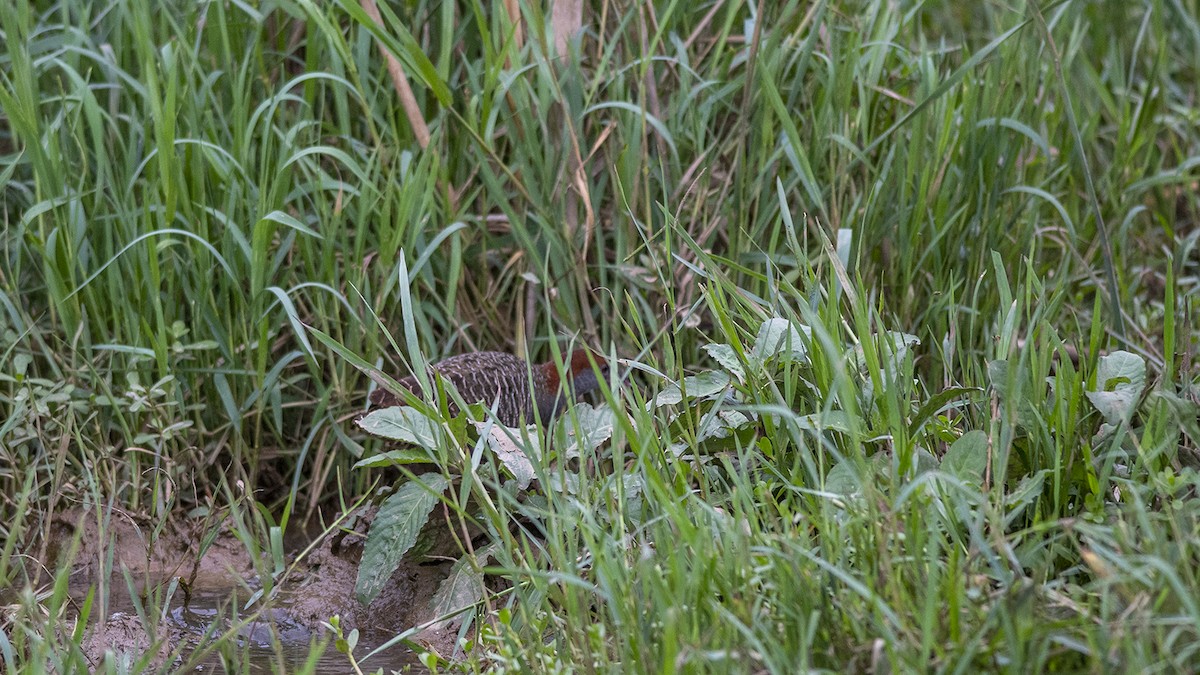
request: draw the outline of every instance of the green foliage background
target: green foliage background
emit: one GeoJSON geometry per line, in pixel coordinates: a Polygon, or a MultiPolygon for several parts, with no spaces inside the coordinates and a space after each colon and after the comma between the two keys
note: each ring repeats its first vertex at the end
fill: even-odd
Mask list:
{"type": "MultiPolygon", "coordinates": [[[[546,2],[522,3],[522,41],[499,2],[384,2],[381,29],[353,2],[14,2],[0,6],[0,496],[10,543],[35,537],[38,518],[62,503],[114,504],[166,518],[226,500],[235,481],[258,489],[268,512],[312,511],[339,486],[362,493],[377,474],[350,470],[368,440],[346,420],[361,410],[369,380],[306,330],[310,325],[387,370],[405,372],[374,317],[432,359],[471,349],[507,349],[544,361],[570,337],[645,365],[628,388],[604,395],[624,420],[599,462],[640,476],[646,510],[628,522],[622,478],[574,495],[606,518],[553,525],[542,558],[513,545],[498,564],[564,570],[586,549],[594,566],[576,572],[592,589],[527,578],[491,646],[491,664],[527,665],[551,656],[583,667],[738,669],[749,652],[757,667],[876,667],[1123,669],[1154,662],[1169,670],[1193,662],[1197,633],[1196,374],[1200,28],[1195,0],[1064,2],[591,2],[568,54],[555,53],[546,2]],[[813,329],[806,369],[753,371],[734,389],[766,421],[754,435],[725,443],[692,465],[662,451],[680,440],[704,454],[700,424],[720,399],[684,402],[686,423],[639,407],[691,371],[744,364],[762,320],[777,315],[813,329]],[[957,498],[911,498],[919,457],[939,458],[972,433],[987,433],[988,475],[957,498]],[[1113,437],[1087,395],[1120,385],[1095,379],[1103,355],[1119,349],[1142,356],[1151,375],[1113,437]],[[401,60],[433,140],[420,149],[377,47],[382,43],[401,60]],[[850,433],[809,433],[787,420],[835,410],[855,414],[850,433]],[[853,466],[862,501],[829,500],[826,480],[836,465],[853,466]],[[403,262],[415,305],[407,336],[399,318],[403,262]],[[732,452],[755,471],[717,475],[717,452],[732,452]],[[730,542],[702,534],[726,517],[745,524],[730,542]],[[887,330],[916,335],[921,345],[896,358],[887,330]]],[[[18,579],[7,543],[0,578],[18,579]]]]}

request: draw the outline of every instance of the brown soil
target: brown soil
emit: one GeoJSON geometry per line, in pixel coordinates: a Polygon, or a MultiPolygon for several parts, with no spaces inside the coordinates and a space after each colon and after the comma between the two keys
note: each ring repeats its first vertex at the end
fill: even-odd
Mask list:
{"type": "MultiPolygon", "coordinates": [[[[137,659],[156,646],[153,667],[162,667],[186,632],[184,627],[166,620],[148,630],[135,612],[116,609],[125,605],[115,597],[125,589],[123,570],[128,570],[142,596],[163,592],[174,579],[194,597],[204,593],[238,597],[242,602],[261,587],[251,555],[231,530],[223,529],[205,547],[206,533],[202,524],[156,526],[148,521],[115,513],[103,529],[98,526],[96,513],[78,511],[59,514],[52,525],[49,570],[54,568],[54,558],[67,553],[78,533],[80,548],[74,559],[70,585],[80,598],[97,582],[104,567],[102,561],[112,555],[109,614],[91,625],[83,643],[88,658],[97,665],[108,651],[127,654],[137,659]]],[[[449,570],[451,562],[403,563],[370,606],[361,606],[354,592],[364,540],[360,533],[336,531],[327,535],[279,584],[275,597],[250,609],[249,613],[267,603],[276,617],[285,617],[285,623],[305,629],[303,636],[322,636],[327,630],[322,624],[338,614],[344,634],[358,628],[362,645],[380,644],[399,633],[433,619],[427,605],[449,570]]],[[[459,623],[427,629],[413,640],[445,657],[452,656],[459,623]]],[[[374,508],[361,512],[356,529],[364,533],[374,514],[374,508]]],[[[186,604],[181,589],[170,600],[172,606],[186,604]]],[[[398,644],[387,653],[408,651],[398,644]]],[[[371,649],[362,646],[355,652],[361,656],[371,649]]],[[[402,660],[410,665],[415,661],[410,653],[402,660]]],[[[271,566],[265,558],[260,568],[270,570],[271,566]]]]}

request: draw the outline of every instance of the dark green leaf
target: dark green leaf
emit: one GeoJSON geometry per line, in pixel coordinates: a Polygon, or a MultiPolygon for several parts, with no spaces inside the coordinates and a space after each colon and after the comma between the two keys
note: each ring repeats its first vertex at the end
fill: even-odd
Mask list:
{"type": "Polygon", "coordinates": [[[405,484],[384,501],[371,525],[360,564],[355,594],[364,606],[370,604],[399,565],[405,555],[414,545],[431,512],[438,502],[438,496],[448,487],[448,482],[439,474],[427,473],[405,484]]]}
{"type": "Polygon", "coordinates": [[[987,463],[987,454],[988,438],[987,433],[981,430],[974,430],[966,433],[952,444],[942,460],[941,469],[945,472],[958,478],[969,485],[982,486],[987,463]]]}
{"type": "Polygon", "coordinates": [[[436,449],[438,436],[437,425],[427,417],[413,408],[402,406],[395,406],[372,411],[357,421],[358,425],[367,432],[380,437],[409,443],[430,449],[436,449]]]}
{"type": "Polygon", "coordinates": [[[1140,356],[1124,351],[1116,351],[1099,359],[1095,387],[1084,393],[1109,424],[1114,426],[1131,419],[1145,384],[1146,368],[1144,359],[1140,356]]]}
{"type": "Polygon", "coordinates": [[[439,620],[432,625],[434,629],[444,630],[457,621],[455,617],[465,610],[477,604],[483,596],[484,589],[482,572],[479,568],[485,565],[498,545],[494,543],[484,548],[463,556],[452,567],[448,576],[438,587],[430,603],[430,614],[439,620]]]}

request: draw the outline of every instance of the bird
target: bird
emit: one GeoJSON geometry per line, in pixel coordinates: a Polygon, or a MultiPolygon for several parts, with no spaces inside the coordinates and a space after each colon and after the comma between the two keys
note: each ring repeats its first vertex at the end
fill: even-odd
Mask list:
{"type": "MultiPolygon", "coordinates": [[[[430,376],[436,373],[454,385],[466,404],[481,403],[490,408],[495,402],[497,420],[509,428],[533,421],[535,408],[543,422],[549,421],[565,407],[568,395],[580,396],[597,388],[599,384],[597,372],[591,366],[587,350],[579,349],[572,352],[566,364],[566,376],[570,378],[570,387],[564,387],[557,365],[552,361],[529,366],[525,360],[509,353],[493,351],[471,352],[450,357],[430,366],[430,376]]],[[[384,408],[404,405],[404,399],[380,387],[370,394],[369,399],[372,408],[384,408]]],[[[421,385],[414,375],[397,380],[401,386],[417,395],[422,396],[421,385]]],[[[601,376],[608,370],[606,360],[596,359],[601,376]]],[[[452,400],[449,404],[450,415],[458,414],[457,407],[452,400]]]]}

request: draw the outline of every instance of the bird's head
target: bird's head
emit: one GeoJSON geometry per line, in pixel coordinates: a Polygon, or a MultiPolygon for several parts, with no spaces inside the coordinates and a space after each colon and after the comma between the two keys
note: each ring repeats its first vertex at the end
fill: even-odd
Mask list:
{"type": "Polygon", "coordinates": [[[598,389],[600,379],[607,375],[609,368],[608,361],[602,356],[586,349],[577,349],[572,352],[565,364],[564,370],[561,374],[558,368],[553,361],[542,364],[549,391],[559,390],[563,377],[568,379],[572,392],[577,396],[598,389]]]}

